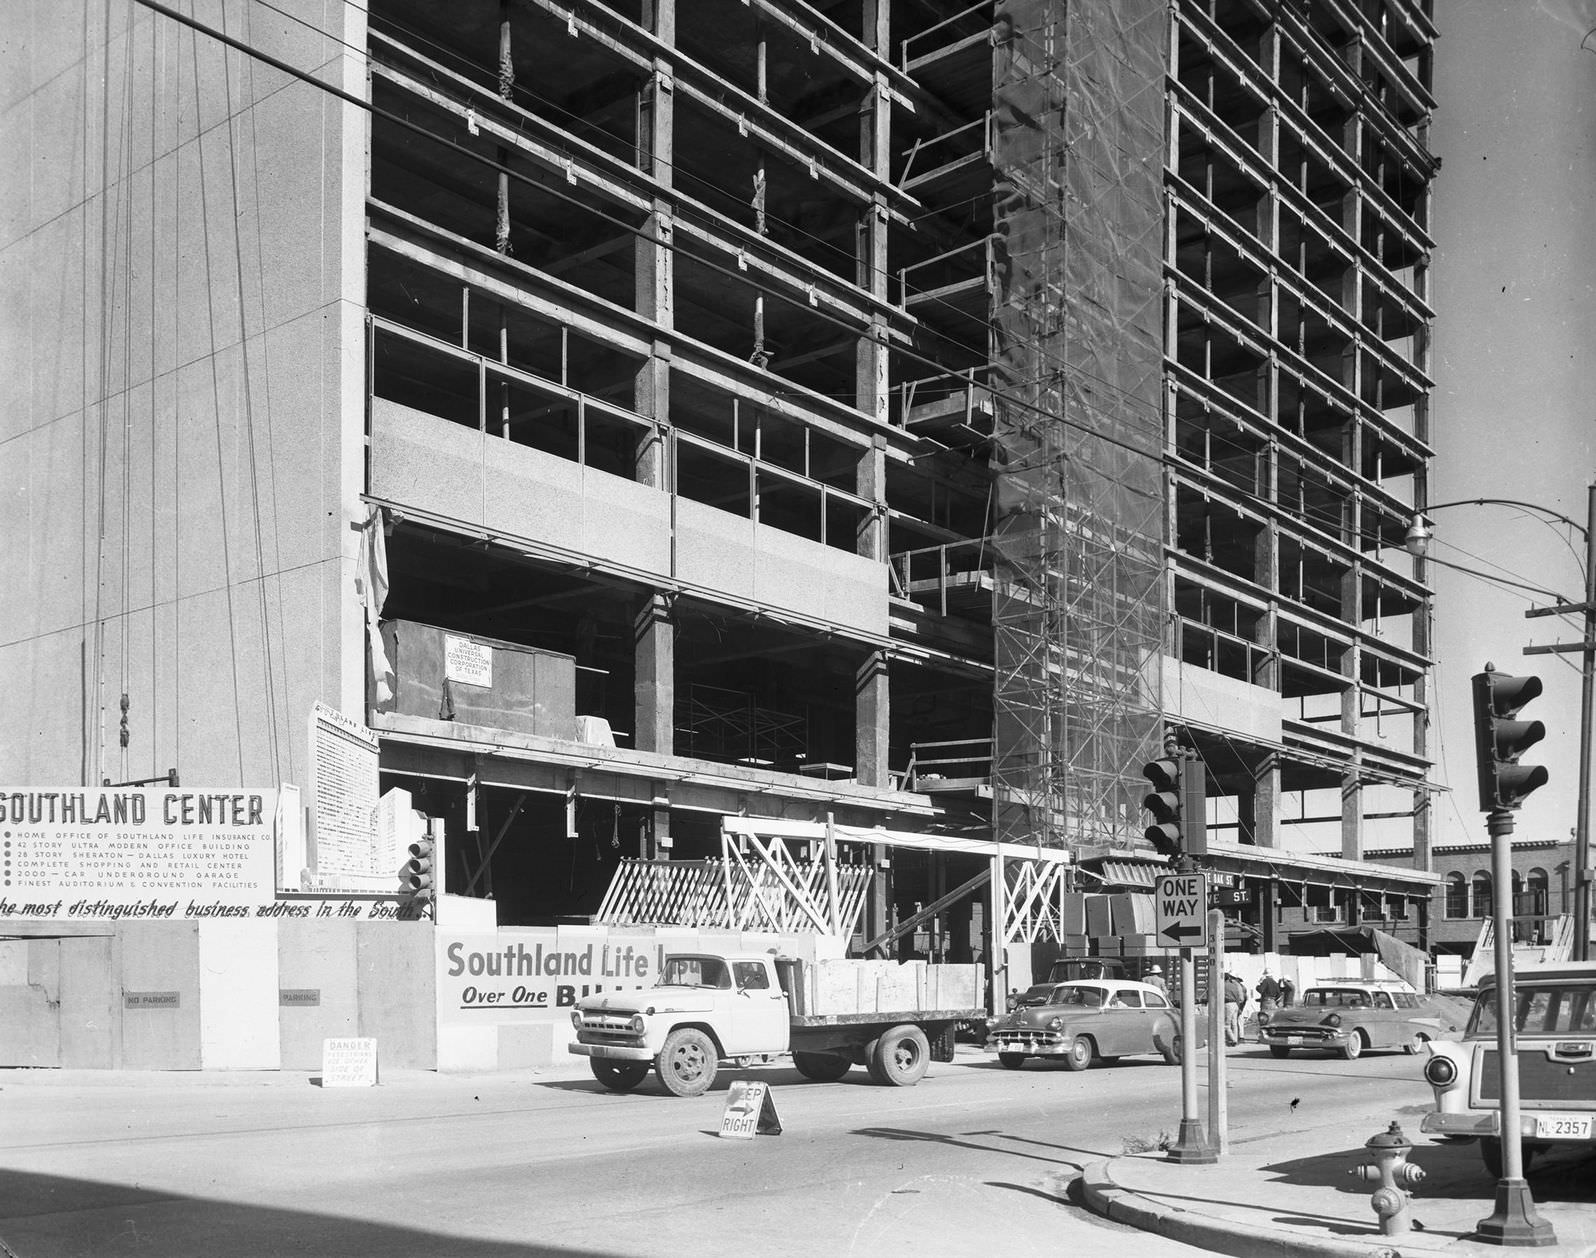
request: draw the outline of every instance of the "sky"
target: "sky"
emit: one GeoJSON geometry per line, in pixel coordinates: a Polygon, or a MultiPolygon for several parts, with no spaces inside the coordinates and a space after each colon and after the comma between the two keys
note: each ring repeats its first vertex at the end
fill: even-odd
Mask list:
{"type": "MultiPolygon", "coordinates": [[[[1435,112],[1429,147],[1443,162],[1434,190],[1432,298],[1434,309],[1431,502],[1490,497],[1523,500],[1586,522],[1588,487],[1596,473],[1596,35],[1596,0],[1436,0],[1435,112]]],[[[1539,675],[1546,689],[1523,713],[1546,723],[1547,738],[1523,759],[1547,766],[1552,780],[1526,801],[1517,818],[1518,837],[1567,839],[1576,822],[1580,721],[1580,656],[1522,655],[1525,644],[1579,641],[1578,618],[1525,619],[1523,612],[1539,598],[1447,569],[1431,568],[1436,591],[1432,744],[1435,780],[1451,789],[1436,802],[1434,843],[1478,842],[1486,835],[1475,784],[1470,677],[1492,661],[1502,672],[1539,675]]],[[[1469,505],[1434,512],[1432,554],[1451,563],[1510,576],[1577,602],[1583,598],[1584,538],[1513,508],[1469,505]]]]}

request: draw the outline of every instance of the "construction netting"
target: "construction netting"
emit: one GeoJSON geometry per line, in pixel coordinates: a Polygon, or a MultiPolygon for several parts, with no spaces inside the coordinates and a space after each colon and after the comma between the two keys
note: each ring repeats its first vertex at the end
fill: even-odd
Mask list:
{"type": "Polygon", "coordinates": [[[1126,845],[1141,831],[1139,768],[1159,747],[1159,671],[1165,608],[1162,385],[1163,109],[1169,9],[1161,0],[1076,4],[1061,0],[999,0],[994,39],[995,238],[998,258],[994,300],[995,629],[994,828],[998,840],[1047,846],[1126,845]]]}

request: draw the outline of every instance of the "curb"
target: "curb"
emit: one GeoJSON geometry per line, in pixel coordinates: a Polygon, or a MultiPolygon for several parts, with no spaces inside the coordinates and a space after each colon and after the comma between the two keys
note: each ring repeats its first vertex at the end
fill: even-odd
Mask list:
{"type": "Polygon", "coordinates": [[[1081,1174],[1083,1195],[1090,1209],[1106,1218],[1192,1246],[1242,1258],[1277,1258],[1280,1254],[1312,1258],[1402,1258],[1403,1251],[1396,1239],[1372,1239],[1368,1242],[1321,1240],[1282,1228],[1230,1220],[1174,1206],[1164,1206],[1115,1182],[1112,1172],[1114,1158],[1089,1164],[1081,1174]]]}

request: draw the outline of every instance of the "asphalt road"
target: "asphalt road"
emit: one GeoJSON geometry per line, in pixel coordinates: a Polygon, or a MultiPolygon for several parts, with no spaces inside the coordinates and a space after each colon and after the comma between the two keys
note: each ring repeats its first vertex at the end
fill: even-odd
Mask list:
{"type": "MultiPolygon", "coordinates": [[[[0,1071],[0,1254],[7,1258],[118,1258],[122,1255],[324,1255],[672,1258],[676,1255],[970,1255],[1037,1250],[1169,1258],[1198,1251],[1101,1221],[1071,1202],[1070,1184],[1083,1164],[1177,1131],[1180,1071],[1148,1057],[1076,1074],[1041,1064],[1007,1072],[981,1050],[961,1047],[959,1059],[908,1090],[873,1086],[859,1069],[837,1084],[811,1084],[789,1069],[723,1073],[710,1095],[686,1101],[664,1095],[652,1079],[629,1096],[604,1093],[579,1063],[549,1071],[481,1076],[401,1075],[374,1089],[322,1089],[301,1075],[106,1075],[0,1071]],[[744,1141],[718,1137],[728,1081],[741,1076],[771,1083],[784,1132],[744,1141]]],[[[1308,1148],[1320,1128],[1340,1148],[1339,1108],[1354,1087],[1360,1104],[1389,1097],[1392,1115],[1419,1112],[1427,1098],[1416,1057],[1370,1055],[1357,1062],[1295,1057],[1280,1062],[1256,1048],[1231,1055],[1231,1141],[1299,1129],[1308,1148]]]]}

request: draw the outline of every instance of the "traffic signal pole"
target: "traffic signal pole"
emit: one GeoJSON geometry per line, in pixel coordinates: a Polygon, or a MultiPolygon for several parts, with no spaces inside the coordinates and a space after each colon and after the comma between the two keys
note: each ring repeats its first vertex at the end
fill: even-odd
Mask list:
{"type": "Polygon", "coordinates": [[[1558,1243],[1551,1226],[1537,1211],[1523,1171],[1518,1062],[1516,1055],[1516,1002],[1514,996],[1510,926],[1511,838],[1514,831],[1513,811],[1498,808],[1487,815],[1492,851],[1494,957],[1496,989],[1496,1023],[1500,1097],[1499,1120],[1502,1174],[1498,1182],[1493,1213],[1477,1223],[1474,1239],[1506,1246],[1543,1247],[1558,1243]]]}

